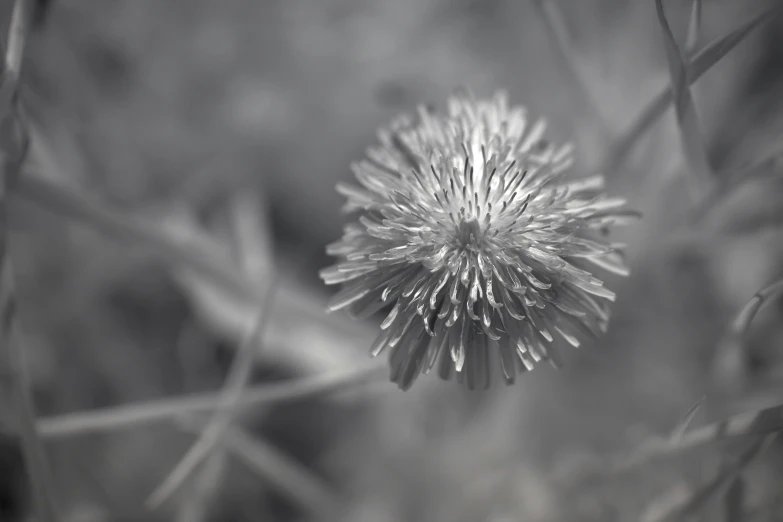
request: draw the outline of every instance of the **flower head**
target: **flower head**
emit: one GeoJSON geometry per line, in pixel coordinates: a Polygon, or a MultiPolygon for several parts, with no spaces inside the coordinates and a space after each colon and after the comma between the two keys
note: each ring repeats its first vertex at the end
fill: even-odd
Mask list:
{"type": "Polygon", "coordinates": [[[419,373],[428,373],[435,367],[444,380],[453,376],[471,388],[489,385],[492,367],[499,368],[507,384],[542,360],[557,362],[554,346],[557,338],[579,347],[581,337],[603,333],[609,321],[609,304],[616,296],[589,270],[594,267],[624,275],[628,273],[617,246],[606,239],[607,227],[632,216],[622,199],[604,196],[602,176],[567,181],[565,175],[572,162],[571,146],[555,146],[544,139],[545,121],[529,122],[524,108],[508,106],[505,93],[480,102],[467,94],[450,97],[445,115],[420,106],[416,119],[403,116],[379,132],[380,145],[367,150],[368,159],[352,166],[360,186],[338,184],[338,191],[347,197],[346,211],[359,211],[358,221],[347,224],[343,238],[326,249],[340,261],[320,273],[325,283],[344,285],[329,303],[329,310],[347,309],[353,316],[366,317],[390,306],[371,354],[390,350],[391,379],[406,390],[419,373]]]}

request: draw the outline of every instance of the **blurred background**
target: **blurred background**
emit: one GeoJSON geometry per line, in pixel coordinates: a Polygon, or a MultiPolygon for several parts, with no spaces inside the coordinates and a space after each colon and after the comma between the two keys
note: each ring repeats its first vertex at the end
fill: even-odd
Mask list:
{"type": "MultiPolygon", "coordinates": [[[[759,289],[783,276],[782,183],[777,163],[717,198],[688,196],[680,134],[672,109],[607,173],[608,190],[645,214],[643,221],[615,232],[627,244],[632,276],[606,282],[618,295],[610,331],[600,342],[569,352],[564,370],[540,367],[513,386],[475,392],[425,376],[406,394],[387,381],[385,371],[355,379],[339,391],[243,408],[235,423],[246,454],[225,442],[155,511],[143,504],[195,440],[194,432],[176,416],[97,429],[63,424],[70,414],[221,389],[239,344],[257,314],[252,292],[236,296],[138,245],[54,214],[28,198],[15,198],[11,220],[19,305],[39,418],[63,521],[178,520],[182,521],[335,520],[351,522],[654,521],[657,508],[696,492],[752,441],[711,444],[619,473],[601,473],[611,458],[674,429],[693,405],[706,396],[692,423],[699,426],[734,414],[783,403],[783,307],[777,301],[761,310],[740,350],[721,341],[732,318],[759,289]],[[705,200],[705,217],[697,222],[691,217],[705,200]]],[[[572,45],[567,60],[535,0],[41,0],[25,58],[22,99],[46,141],[58,171],[40,174],[89,196],[121,215],[142,219],[180,243],[196,244],[233,275],[259,287],[278,281],[262,346],[256,352],[252,375],[254,389],[271,383],[356,372],[367,366],[377,318],[361,324],[323,311],[330,292],[318,279],[317,270],[331,263],[323,247],[340,236],[345,218],[335,183],[352,178],[349,167],[374,142],[376,129],[422,102],[441,106],[454,89],[465,85],[482,97],[504,88],[512,102],[548,119],[551,139],[575,142],[578,174],[603,170],[614,145],[670,79],[663,39],[653,0],[556,1],[572,45]]],[[[783,16],[766,20],[693,86],[702,133],[717,185],[779,149],[783,130],[783,16]]],[[[783,451],[774,441],[728,489],[741,499],[741,518],[727,518],[725,490],[700,504],[697,520],[783,520],[783,451]]],[[[696,49],[730,32],[780,0],[704,0],[696,49]]],[[[0,455],[0,520],[25,520],[30,504],[16,443],[9,438],[0,455]]],[[[684,43],[692,8],[691,1],[664,1],[673,32],[684,43]]],[[[2,5],[4,28],[12,2],[2,5]]]]}

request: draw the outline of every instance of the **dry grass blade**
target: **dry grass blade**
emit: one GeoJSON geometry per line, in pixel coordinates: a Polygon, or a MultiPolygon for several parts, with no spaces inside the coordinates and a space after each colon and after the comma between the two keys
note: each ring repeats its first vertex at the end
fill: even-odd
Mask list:
{"type": "MultiPolygon", "coordinates": [[[[39,419],[37,423],[38,430],[42,437],[53,439],[103,432],[139,426],[148,423],[170,420],[185,415],[211,412],[219,406],[220,394],[207,393],[100,409],[39,419]]],[[[384,375],[386,371],[386,364],[374,362],[366,366],[342,374],[322,375],[278,383],[248,388],[239,400],[239,407],[245,408],[296,401],[315,396],[323,396],[354,388],[384,375]]]]}
{"type": "Polygon", "coordinates": [[[756,457],[765,451],[775,439],[776,435],[772,435],[757,440],[732,463],[724,468],[717,476],[694,492],[688,500],[674,512],[659,521],[664,522],[686,521],[702,508],[720,489],[738,477],[756,457]]]}
{"type": "MultiPolygon", "coordinates": [[[[101,233],[116,242],[132,245],[136,254],[152,256],[169,266],[192,299],[199,299],[212,292],[221,298],[207,304],[211,307],[222,306],[219,310],[205,310],[210,313],[231,314],[215,322],[217,328],[228,329],[228,335],[239,343],[255,313],[252,305],[263,299],[258,286],[237,267],[220,243],[196,228],[184,227],[171,227],[172,221],[165,221],[164,226],[144,215],[127,213],[113,209],[85,191],[67,185],[61,181],[69,178],[40,130],[33,126],[31,143],[36,163],[30,166],[18,184],[14,196],[19,196],[20,202],[101,233]]],[[[344,334],[360,337],[364,328],[357,323],[349,323],[334,315],[326,315],[312,295],[283,286],[280,291],[280,299],[284,302],[289,314],[294,314],[298,320],[311,321],[313,326],[303,329],[303,333],[319,330],[339,332],[338,339],[323,336],[325,344],[349,364],[353,356],[352,349],[346,346],[344,334]]],[[[318,363],[318,359],[300,345],[287,347],[287,356],[318,363]]],[[[278,333],[282,329],[275,323],[274,327],[278,333]]]]}
{"type": "Polygon", "coordinates": [[[536,8],[553,40],[570,76],[586,106],[605,130],[605,120],[588,81],[579,64],[579,60],[562,13],[555,0],[533,0],[533,4],[536,8]]]}
{"type": "Polygon", "coordinates": [[[671,439],[674,443],[679,443],[682,439],[693,420],[693,419],[700,409],[707,397],[703,397],[693,405],[686,413],[682,420],[673,431],[671,439]]]}
{"type": "Polygon", "coordinates": [[[725,520],[727,522],[742,522],[744,520],[745,489],[744,480],[738,476],[731,483],[726,493],[725,500],[726,515],[725,520]]]}
{"type": "MultiPolygon", "coordinates": [[[[120,241],[125,241],[160,257],[174,266],[187,268],[212,281],[232,294],[248,300],[258,300],[260,296],[255,290],[256,286],[221,259],[206,254],[188,244],[183,244],[151,222],[107,208],[95,199],[72,188],[32,172],[28,172],[19,181],[16,194],[44,210],[84,224],[120,241]]],[[[57,161],[44,146],[44,141],[33,126],[32,130],[32,147],[41,168],[49,176],[63,179],[57,161]]]]}
{"type": "Polygon", "coordinates": [[[255,325],[240,348],[231,367],[225,386],[220,395],[220,402],[200,436],[170,473],[148,498],[145,504],[152,509],[156,508],[181,486],[194,469],[199,466],[212,450],[229,427],[244,390],[251,376],[256,349],[261,343],[268,319],[276,286],[269,284],[266,298],[259,311],[255,325]]]}
{"type": "Polygon", "coordinates": [[[155,508],[165,501],[209,455],[221,436],[232,422],[244,390],[250,382],[257,349],[261,345],[275,290],[278,286],[273,283],[275,279],[272,274],[270,254],[271,247],[267,229],[258,225],[263,213],[258,204],[257,197],[242,195],[238,196],[233,209],[238,253],[246,272],[256,278],[266,280],[267,296],[259,311],[252,330],[240,347],[230,369],[221,397],[222,401],[218,409],[214,411],[203,432],[174,469],[149,498],[147,503],[148,507],[155,508]]]}
{"type": "Polygon", "coordinates": [[[716,360],[743,360],[745,356],[744,340],[751,323],[760,310],[764,305],[777,299],[783,294],[783,278],[773,283],[756,293],[752,298],[735,317],[722,341],[719,345],[714,356],[716,360]]]}
{"type": "MultiPolygon", "coordinates": [[[[339,505],[334,495],[325,484],[309,471],[262,440],[250,436],[243,430],[235,426],[228,428],[222,439],[222,443],[226,449],[262,477],[280,493],[304,508],[319,519],[328,519],[337,512],[339,505]]],[[[188,420],[182,422],[183,427],[191,431],[199,430],[199,423],[188,420]]]]}
{"type": "Polygon", "coordinates": [[[42,522],[54,522],[59,520],[47,459],[36,429],[34,404],[31,390],[25,349],[17,328],[15,282],[8,244],[7,211],[8,198],[20,176],[23,164],[27,158],[29,141],[18,103],[19,81],[25,46],[29,33],[33,6],[31,0],[17,0],[13,3],[5,54],[3,58],[3,72],[0,87],[0,116],[2,120],[3,148],[3,170],[0,185],[0,218],[2,225],[0,232],[0,341],[3,351],[3,376],[9,386],[18,421],[21,444],[38,518],[42,522]]]}
{"type": "Polygon", "coordinates": [[[267,280],[271,278],[272,268],[272,241],[270,235],[270,230],[265,218],[265,211],[256,194],[249,193],[243,191],[235,196],[231,205],[235,243],[238,256],[242,261],[245,271],[253,280],[267,280]]]}
{"type": "Polygon", "coordinates": [[[776,169],[783,151],[783,146],[778,145],[766,154],[761,154],[758,158],[746,165],[725,173],[725,178],[721,183],[714,186],[710,194],[702,200],[693,213],[690,219],[692,225],[697,226],[710,216],[711,211],[718,208],[720,202],[730,195],[743,184],[753,180],[762,179],[766,176],[772,176],[777,174],[776,169]]]}
{"type": "Polygon", "coordinates": [[[687,34],[685,47],[688,54],[691,54],[695,49],[699,42],[701,32],[702,14],[702,0],[693,0],[692,5],[687,34]]]}
{"type": "MultiPolygon", "coordinates": [[[[775,5],[753,18],[747,21],[731,33],[712,41],[694,55],[689,65],[687,78],[690,83],[695,82],[747,37],[754,29],[764,22],[769,20],[781,9],[782,5],[775,5]]],[[[665,88],[645,107],[612,149],[604,163],[604,172],[613,172],[619,167],[639,140],[644,136],[649,128],[663,115],[673,102],[674,98],[671,88],[665,88]]]]}
{"type": "Polygon", "coordinates": [[[690,174],[688,179],[691,183],[694,199],[709,187],[713,177],[712,169],[709,164],[701,134],[697,112],[690,89],[689,71],[664,12],[663,0],[656,0],[656,10],[664,38],[666,53],[671,79],[671,85],[678,125],[680,130],[683,149],[690,174]]]}
{"type": "Polygon", "coordinates": [[[692,488],[686,482],[682,481],[673,486],[669,489],[652,500],[644,509],[638,519],[639,522],[657,522],[667,516],[685,503],[692,493],[692,488]]]}
{"type": "Polygon", "coordinates": [[[7,43],[6,60],[7,72],[13,75],[14,81],[18,81],[20,74],[24,51],[25,46],[30,27],[32,13],[33,9],[32,2],[28,0],[16,0],[14,4],[7,43]]]}
{"type": "Polygon", "coordinates": [[[758,411],[743,413],[722,421],[716,422],[693,430],[684,435],[678,443],[669,439],[659,439],[651,440],[636,449],[632,455],[618,459],[606,467],[606,472],[612,474],[636,468],[653,460],[660,458],[671,457],[680,452],[720,441],[743,437],[760,436],[774,434],[783,431],[783,404],[758,411]]]}
{"type": "MultiPolygon", "coordinates": [[[[754,412],[750,412],[738,415],[726,420],[711,424],[692,431],[677,438],[661,439],[652,440],[639,448],[628,458],[620,459],[613,465],[607,467],[616,472],[635,467],[652,459],[671,455],[679,451],[700,446],[720,440],[745,436],[760,436],[773,434],[783,430],[783,404],[754,412]]],[[[760,290],[736,316],[730,327],[728,336],[732,349],[742,349],[737,347],[761,307],[783,294],[783,278],[760,290]]],[[[728,345],[724,344],[724,351],[728,345]]]]}
{"type": "MultiPolygon", "coordinates": [[[[172,189],[172,196],[166,197],[165,204],[170,205],[172,200],[178,204],[192,209],[201,207],[206,203],[226,196],[229,191],[242,180],[236,169],[220,169],[227,160],[228,152],[224,151],[211,151],[199,159],[197,168],[172,189]]],[[[152,206],[159,204],[155,201],[152,206]]]]}
{"type": "Polygon", "coordinates": [[[209,520],[210,508],[217,495],[219,485],[223,476],[227,463],[227,456],[224,450],[213,452],[205,461],[200,472],[194,479],[192,488],[187,498],[180,505],[174,522],[197,522],[209,520]]]}
{"type": "Polygon", "coordinates": [[[744,337],[749,329],[751,323],[757,314],[764,305],[780,297],[783,293],[783,279],[780,279],[756,293],[735,318],[731,325],[730,334],[735,337],[744,337]]]}
{"type": "Polygon", "coordinates": [[[20,87],[20,78],[25,46],[29,30],[32,2],[28,0],[16,0],[13,5],[11,15],[11,20],[8,27],[8,35],[3,56],[3,69],[0,78],[0,112],[4,118],[16,110],[14,106],[19,95],[20,87]]]}
{"type": "Polygon", "coordinates": [[[781,509],[783,509],[783,489],[769,498],[767,498],[760,502],[755,506],[746,510],[741,519],[744,522],[760,521],[769,522],[770,520],[774,520],[773,515],[775,513],[779,514],[781,509]]]}

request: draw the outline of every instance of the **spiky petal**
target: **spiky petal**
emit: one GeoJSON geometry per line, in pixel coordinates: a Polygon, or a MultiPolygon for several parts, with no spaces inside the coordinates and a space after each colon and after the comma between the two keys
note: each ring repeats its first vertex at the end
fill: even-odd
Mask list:
{"type": "Polygon", "coordinates": [[[609,304],[616,295],[589,271],[594,267],[621,275],[628,273],[618,248],[599,232],[635,216],[624,208],[625,200],[604,196],[601,175],[570,181],[564,177],[572,162],[571,146],[555,146],[544,139],[545,121],[529,121],[524,107],[509,107],[504,92],[482,102],[467,94],[450,97],[445,115],[420,107],[416,118],[401,117],[379,132],[380,145],[367,150],[367,159],[352,166],[359,185],[338,184],[338,191],[347,198],[346,211],[359,211],[358,221],[347,224],[343,238],[326,249],[340,261],[320,273],[325,283],[343,285],[328,305],[331,311],[346,309],[355,317],[365,317],[390,308],[370,353],[390,352],[391,379],[406,390],[419,373],[429,373],[434,367],[444,380],[454,375],[471,388],[489,385],[491,368],[498,367],[507,383],[513,383],[517,373],[527,371],[543,360],[557,361],[552,347],[558,337],[577,347],[583,337],[603,333],[609,321],[609,304]]]}

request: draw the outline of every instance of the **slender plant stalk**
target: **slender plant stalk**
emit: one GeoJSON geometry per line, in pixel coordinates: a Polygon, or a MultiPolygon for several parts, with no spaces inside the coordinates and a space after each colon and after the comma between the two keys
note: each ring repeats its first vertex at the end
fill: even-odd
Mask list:
{"type": "MultiPolygon", "coordinates": [[[[240,400],[250,383],[256,350],[263,339],[259,338],[257,343],[247,343],[239,348],[220,398],[225,399],[222,409],[216,409],[188,453],[195,456],[192,460],[197,463],[199,456],[202,461],[192,480],[194,492],[180,506],[177,518],[183,522],[204,520],[210,504],[215,495],[225,467],[226,458],[225,451],[218,446],[221,435],[232,423],[239,410],[240,400]]],[[[235,249],[248,276],[260,281],[274,281],[272,275],[271,243],[268,226],[263,218],[264,212],[256,195],[241,191],[234,199],[231,206],[234,224],[235,249]]],[[[270,301],[264,306],[271,306],[271,290],[275,285],[269,282],[270,301]]],[[[262,315],[257,321],[264,320],[262,315]]],[[[267,309],[266,314],[272,313],[267,309]]]]}
{"type": "Polygon", "coordinates": [[[688,28],[685,46],[686,52],[691,55],[699,43],[701,35],[702,15],[702,0],[692,0],[691,13],[688,28]]]}
{"type": "Polygon", "coordinates": [[[606,120],[602,112],[589,81],[579,63],[580,58],[570,36],[563,13],[558,4],[555,0],[533,0],[533,5],[538,11],[541,18],[563,61],[565,68],[589,112],[600,126],[600,131],[606,134],[607,130],[606,120]]]}
{"type": "Polygon", "coordinates": [[[713,478],[685,498],[677,506],[672,506],[670,510],[662,513],[650,522],[685,522],[690,519],[720,490],[726,485],[737,479],[753,460],[769,448],[777,435],[770,435],[756,439],[734,462],[730,463],[713,478]]]}
{"type": "MultiPolygon", "coordinates": [[[[42,418],[38,422],[38,429],[42,437],[49,439],[60,439],[75,436],[106,432],[136,427],[153,422],[168,421],[186,415],[210,413],[220,405],[220,393],[201,393],[174,398],[131,404],[42,418]]],[[[345,373],[326,375],[320,375],[278,383],[251,387],[247,389],[240,399],[240,407],[244,409],[297,401],[317,396],[321,397],[356,387],[381,378],[386,372],[385,363],[374,362],[345,373]]],[[[385,378],[382,382],[386,388],[385,378]]]]}
{"type": "MultiPolygon", "coordinates": [[[[219,442],[226,450],[260,476],[272,487],[317,518],[331,520],[337,512],[339,504],[336,496],[324,482],[301,464],[282,453],[274,446],[261,439],[252,436],[239,426],[229,426],[219,442]]],[[[187,431],[198,432],[203,430],[203,424],[193,418],[185,418],[180,421],[180,426],[187,431]]]]}
{"type": "Polygon", "coordinates": [[[2,181],[0,185],[0,348],[3,352],[4,374],[16,412],[23,455],[39,522],[54,522],[59,519],[51,481],[51,475],[43,447],[36,431],[34,405],[25,350],[18,327],[14,273],[9,247],[7,202],[20,174],[27,155],[29,141],[19,103],[19,81],[25,45],[30,29],[30,19],[33,7],[31,0],[16,0],[13,6],[4,61],[3,82],[0,88],[0,109],[3,161],[2,181]]]}
{"type": "Polygon", "coordinates": [[[701,134],[699,120],[690,87],[692,80],[689,78],[691,71],[674,36],[663,7],[663,0],[656,0],[656,9],[660,26],[663,34],[671,80],[671,87],[682,146],[689,172],[686,179],[689,183],[694,201],[698,200],[704,192],[708,191],[713,181],[713,172],[708,159],[701,134]]]}
{"type": "Polygon", "coordinates": [[[268,231],[257,225],[263,212],[255,199],[239,198],[233,206],[234,225],[238,254],[245,272],[251,279],[260,281],[265,287],[266,298],[260,305],[253,325],[238,349],[222,391],[220,407],[213,412],[203,431],[174,469],[151,495],[147,503],[149,507],[155,508],[168,498],[210,454],[233,421],[243,394],[250,382],[258,348],[261,346],[273,303],[276,287],[270,252],[271,245],[268,239],[268,231]]]}
{"type": "Polygon", "coordinates": [[[189,449],[171,472],[149,497],[146,503],[149,508],[155,509],[180,487],[191,473],[199,466],[217,444],[230,425],[245,388],[250,379],[257,348],[260,344],[270,315],[269,311],[276,286],[269,284],[265,301],[260,308],[255,323],[237,352],[224,387],[219,397],[219,404],[197,440],[189,449]]]}
{"type": "MultiPolygon", "coordinates": [[[[699,79],[733,49],[743,41],[758,27],[764,23],[770,21],[783,10],[783,5],[777,3],[744,23],[727,35],[716,39],[701,47],[699,51],[694,53],[688,64],[687,80],[690,85],[699,79]]],[[[673,103],[675,98],[671,88],[668,84],[659,94],[650,101],[633,121],[627,130],[612,148],[604,161],[603,171],[608,173],[613,172],[623,163],[635,146],[646,134],[648,129],[657,122],[673,103]]]]}
{"type": "MultiPolygon", "coordinates": [[[[611,459],[598,474],[616,474],[638,468],[656,459],[671,457],[683,451],[703,446],[714,442],[745,437],[761,437],[775,435],[783,431],[783,404],[756,411],[742,413],[721,421],[712,423],[686,432],[688,426],[702,401],[698,401],[689,411],[672,436],[651,439],[638,447],[631,454],[611,459]]],[[[728,337],[736,342],[740,341],[747,332],[753,320],[761,308],[783,295],[783,278],[770,284],[757,292],[735,317],[728,329],[728,337]]]]}

